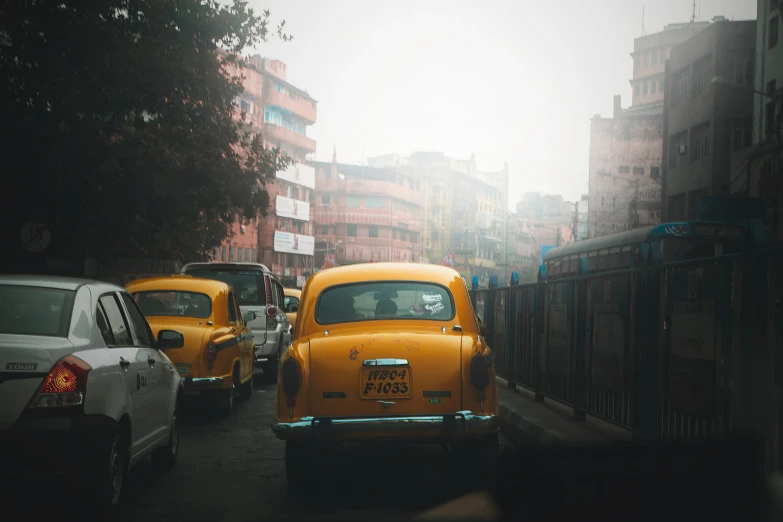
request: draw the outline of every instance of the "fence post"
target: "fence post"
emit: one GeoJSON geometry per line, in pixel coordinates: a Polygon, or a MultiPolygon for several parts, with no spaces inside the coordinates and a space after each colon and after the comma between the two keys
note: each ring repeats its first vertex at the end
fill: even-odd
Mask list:
{"type": "Polygon", "coordinates": [[[641,268],[638,272],[636,299],[632,304],[634,308],[637,346],[631,348],[635,351],[632,389],[634,405],[632,423],[633,439],[642,439],[654,437],[656,430],[658,407],[658,364],[659,339],[662,323],[660,315],[661,298],[661,271],[656,269],[650,258],[649,249],[644,245],[640,251],[641,268]]]}
{"type": "Polygon", "coordinates": [[[576,420],[586,420],[587,395],[586,360],[587,338],[587,281],[585,277],[589,271],[588,258],[579,258],[578,275],[574,287],[576,302],[576,334],[574,350],[575,355],[572,393],[573,399],[573,415],[576,420]]]}
{"type": "Polygon", "coordinates": [[[546,348],[546,344],[543,338],[546,334],[547,313],[546,306],[546,268],[540,265],[538,281],[536,285],[535,314],[535,329],[533,359],[533,376],[535,400],[540,401],[544,400],[543,386],[545,358],[542,356],[546,348]]]}
{"type": "Polygon", "coordinates": [[[506,363],[507,382],[510,389],[515,390],[516,386],[515,381],[517,380],[516,369],[517,352],[519,347],[517,340],[517,332],[518,328],[516,311],[517,297],[519,293],[514,291],[517,286],[510,286],[508,289],[506,315],[506,363]]]}

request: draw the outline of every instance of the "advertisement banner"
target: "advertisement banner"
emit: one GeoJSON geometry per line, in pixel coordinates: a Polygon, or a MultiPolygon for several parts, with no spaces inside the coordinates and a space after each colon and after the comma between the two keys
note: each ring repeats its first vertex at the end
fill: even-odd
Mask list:
{"type": "Polygon", "coordinates": [[[277,172],[276,177],[293,183],[313,189],[315,189],[315,169],[307,165],[297,163],[289,166],[286,170],[277,172]]]}
{"type": "Polygon", "coordinates": [[[309,221],[310,209],[310,205],[308,202],[297,200],[283,196],[278,195],[276,198],[275,210],[277,216],[290,218],[305,221],[309,221]]]}
{"type": "Polygon", "coordinates": [[[314,256],[314,236],[301,235],[297,234],[279,231],[275,231],[274,244],[274,248],[275,252],[298,254],[314,256]]]}

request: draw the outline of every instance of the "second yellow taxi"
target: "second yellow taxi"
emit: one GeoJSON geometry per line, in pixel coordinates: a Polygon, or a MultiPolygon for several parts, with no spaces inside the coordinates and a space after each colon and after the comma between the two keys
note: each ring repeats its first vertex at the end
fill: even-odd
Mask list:
{"type": "Polygon", "coordinates": [[[186,395],[199,395],[212,401],[222,413],[228,415],[233,411],[235,391],[239,391],[244,399],[252,398],[253,387],[253,336],[246,323],[254,318],[255,312],[248,312],[248,316],[242,317],[235,292],[232,287],[223,282],[180,275],[137,280],[127,284],[126,288],[136,301],[147,319],[156,337],[159,330],[175,329],[184,335],[184,345],[180,348],[166,350],[166,355],[172,360],[184,382],[186,395]]]}
{"type": "Polygon", "coordinates": [[[432,265],[401,263],[372,263],[334,268],[316,273],[308,281],[303,291],[293,343],[280,362],[274,429],[276,436],[286,441],[286,468],[289,484],[300,487],[318,475],[313,468],[320,444],[358,441],[377,442],[388,440],[438,443],[460,449],[473,456],[472,463],[491,462],[498,450],[499,406],[491,351],[485,342],[462,277],[452,268],[432,265]]]}

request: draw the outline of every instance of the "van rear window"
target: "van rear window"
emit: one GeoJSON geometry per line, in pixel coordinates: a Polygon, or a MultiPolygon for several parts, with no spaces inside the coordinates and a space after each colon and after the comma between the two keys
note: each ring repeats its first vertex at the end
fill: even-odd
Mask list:
{"type": "Polygon", "coordinates": [[[187,270],[187,274],[197,278],[203,278],[221,281],[233,287],[239,299],[239,304],[242,306],[248,305],[253,306],[266,306],[266,294],[263,271],[204,269],[187,270]]]}

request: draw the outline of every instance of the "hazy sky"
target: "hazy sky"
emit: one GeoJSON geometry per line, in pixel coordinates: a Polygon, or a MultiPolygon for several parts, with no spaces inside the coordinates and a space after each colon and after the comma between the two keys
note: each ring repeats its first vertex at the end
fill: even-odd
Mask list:
{"type": "MultiPolygon", "coordinates": [[[[273,38],[258,48],[260,54],[286,62],[288,81],[308,91],[318,102],[318,122],[307,131],[317,142],[317,160],[330,161],[334,146],[340,162],[357,164],[368,157],[391,153],[407,155],[414,151],[441,151],[454,158],[466,158],[475,152],[480,170],[501,170],[505,160],[510,164],[510,209],[526,190],[560,194],[572,201],[587,192],[590,117],[596,114],[611,117],[613,95],[621,94],[624,108],[630,105],[633,39],[642,35],[643,9],[646,34],[658,32],[668,23],[687,22],[691,16],[693,0],[500,0],[475,2],[455,0],[249,0],[254,9],[270,9],[274,24],[283,19],[295,40],[285,43],[273,38]]],[[[696,0],[702,22],[720,14],[734,20],[756,19],[756,0],[696,0]]]]}

